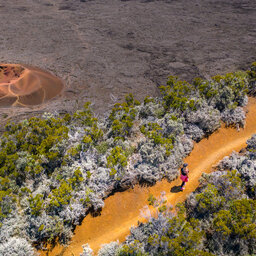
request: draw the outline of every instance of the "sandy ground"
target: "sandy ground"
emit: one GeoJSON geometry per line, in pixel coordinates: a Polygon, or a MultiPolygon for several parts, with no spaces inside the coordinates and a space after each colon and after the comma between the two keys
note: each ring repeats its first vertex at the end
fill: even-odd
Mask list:
{"type": "Polygon", "coordinates": [[[60,94],[64,86],[61,80],[53,75],[40,69],[28,66],[23,66],[16,64],[0,64],[0,107],[16,106],[23,107],[38,105],[44,103],[60,94]]]}
{"type": "Polygon", "coordinates": [[[98,113],[102,113],[112,105],[114,101],[122,100],[125,94],[133,92],[139,100],[148,95],[158,95],[157,85],[164,84],[168,75],[174,74],[190,81],[195,75],[204,77],[248,67],[256,57],[256,0],[197,0],[193,1],[185,0],[67,0],[16,0],[8,1],[0,0],[0,15],[1,23],[0,46],[0,61],[6,63],[16,63],[27,64],[51,71],[66,82],[66,87],[62,97],[39,107],[17,109],[1,108],[0,123],[7,117],[14,117],[19,115],[19,119],[25,116],[53,110],[64,112],[77,107],[89,100],[95,103],[94,108],[98,113]]]}
{"type": "Polygon", "coordinates": [[[131,226],[136,226],[138,221],[142,222],[146,220],[140,214],[144,206],[148,204],[147,200],[150,193],[158,197],[162,191],[166,192],[168,202],[173,206],[180,202],[184,201],[188,195],[198,187],[200,177],[203,172],[208,173],[212,171],[213,166],[217,164],[224,157],[228,155],[233,151],[238,151],[246,146],[246,141],[250,138],[252,134],[256,133],[256,98],[250,98],[248,109],[249,111],[246,118],[246,126],[238,132],[237,130],[230,128],[221,128],[207,139],[205,139],[195,144],[192,153],[183,161],[188,163],[190,171],[189,176],[189,180],[183,192],[179,191],[178,187],[181,183],[180,178],[170,183],[165,180],[159,182],[155,185],[151,187],[143,187],[137,186],[124,192],[116,193],[105,200],[105,206],[102,211],[100,216],[95,217],[88,215],[83,221],[81,225],[76,227],[71,243],[68,247],[56,246],[51,252],[41,252],[41,256],[45,255],[52,256],[62,255],[63,256],[79,256],[82,251],[82,245],[88,243],[94,251],[98,250],[102,244],[118,240],[122,243],[128,234],[131,226]]]}

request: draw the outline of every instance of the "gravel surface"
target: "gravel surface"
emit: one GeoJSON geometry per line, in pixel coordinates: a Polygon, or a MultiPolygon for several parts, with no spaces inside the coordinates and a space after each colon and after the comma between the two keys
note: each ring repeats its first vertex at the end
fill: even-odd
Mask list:
{"type": "Polygon", "coordinates": [[[62,95],[54,100],[37,107],[27,108],[1,108],[0,121],[6,120],[13,117],[30,115],[44,111],[68,111],[79,106],[86,101],[92,101],[97,112],[101,114],[111,107],[115,101],[121,101],[125,94],[132,92],[139,100],[148,95],[158,95],[157,86],[165,83],[168,76],[174,74],[190,81],[195,76],[207,77],[211,75],[248,68],[250,63],[256,60],[256,0],[194,0],[79,0],[14,0],[8,1],[0,0],[1,33],[0,38],[0,63],[21,63],[36,66],[47,70],[62,78],[66,85],[62,95]]]}

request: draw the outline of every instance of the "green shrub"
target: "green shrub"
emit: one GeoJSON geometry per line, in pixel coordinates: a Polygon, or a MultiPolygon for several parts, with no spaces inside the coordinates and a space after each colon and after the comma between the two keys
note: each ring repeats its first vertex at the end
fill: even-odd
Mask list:
{"type": "Polygon", "coordinates": [[[54,188],[49,196],[50,200],[49,208],[50,207],[60,207],[69,204],[70,201],[72,196],[71,194],[73,190],[71,185],[69,182],[63,181],[62,181],[59,187],[55,189],[54,188]]]}
{"type": "Polygon", "coordinates": [[[196,199],[198,203],[197,210],[200,214],[204,215],[208,213],[209,214],[211,214],[217,211],[222,207],[225,202],[225,198],[220,196],[219,196],[217,188],[213,185],[212,184],[208,184],[205,190],[201,193],[196,195],[196,199]]]}
{"type": "Polygon", "coordinates": [[[124,169],[127,165],[127,159],[128,155],[126,151],[121,148],[123,147],[117,146],[113,148],[107,158],[107,167],[111,169],[110,175],[115,175],[118,169],[124,169]]]}
{"type": "Polygon", "coordinates": [[[74,172],[71,178],[68,179],[68,183],[69,183],[75,191],[76,188],[77,190],[79,186],[84,179],[81,171],[80,168],[77,168],[74,172]]]}
{"type": "Polygon", "coordinates": [[[162,132],[163,132],[163,129],[156,123],[149,123],[145,125],[140,126],[140,130],[145,136],[153,141],[155,145],[160,145],[164,146],[166,151],[166,155],[169,156],[173,147],[174,140],[174,136],[171,134],[167,137],[164,136],[162,132]]]}
{"type": "Polygon", "coordinates": [[[90,109],[91,102],[86,102],[83,107],[83,110],[80,110],[74,113],[72,119],[77,123],[75,124],[79,124],[83,126],[91,126],[95,124],[96,121],[97,123],[97,118],[94,117],[91,108],[90,109]]]}
{"type": "Polygon", "coordinates": [[[155,102],[154,98],[147,96],[144,98],[144,105],[147,105],[148,103],[153,102],[154,103],[155,102]]]}
{"type": "Polygon", "coordinates": [[[44,209],[44,202],[43,195],[41,194],[37,194],[37,195],[33,197],[31,194],[28,200],[29,201],[29,205],[31,212],[32,215],[39,216],[42,212],[44,209]]]}
{"type": "Polygon", "coordinates": [[[109,147],[108,143],[105,141],[102,142],[95,146],[95,147],[100,154],[105,154],[107,151],[109,147]]]}
{"type": "Polygon", "coordinates": [[[162,86],[160,87],[160,91],[163,97],[163,106],[167,112],[170,108],[182,111],[185,111],[190,106],[192,110],[196,110],[196,105],[195,100],[191,98],[196,95],[195,91],[196,91],[194,86],[185,81],[182,81],[178,80],[178,78],[174,76],[170,76],[168,81],[167,82],[167,86],[162,86]]]}
{"type": "Polygon", "coordinates": [[[213,220],[213,225],[215,232],[219,232],[219,235],[223,237],[223,239],[227,239],[227,237],[238,237],[249,242],[256,241],[256,222],[255,224],[256,216],[256,202],[255,200],[243,198],[243,199],[234,200],[229,203],[228,209],[224,210],[220,210],[215,216],[213,220]]]}
{"type": "Polygon", "coordinates": [[[6,190],[0,190],[0,221],[1,221],[5,218],[12,212],[13,204],[16,200],[14,196],[12,194],[10,189],[6,190]]]}
{"type": "Polygon", "coordinates": [[[129,244],[129,245],[124,244],[118,252],[118,256],[146,256],[150,255],[148,253],[144,253],[142,249],[140,248],[141,246],[140,242],[136,240],[134,242],[129,244]]]}
{"type": "Polygon", "coordinates": [[[126,137],[130,135],[131,130],[133,126],[133,121],[135,120],[137,113],[137,111],[135,107],[139,105],[140,103],[134,99],[132,94],[130,94],[126,96],[126,102],[125,102],[121,104],[119,103],[115,104],[109,116],[110,126],[112,131],[111,134],[116,140],[120,139],[124,140],[126,137]]]}

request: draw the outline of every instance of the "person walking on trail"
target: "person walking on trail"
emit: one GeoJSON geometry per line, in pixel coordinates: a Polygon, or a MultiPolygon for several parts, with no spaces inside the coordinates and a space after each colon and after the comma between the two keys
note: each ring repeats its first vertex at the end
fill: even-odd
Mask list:
{"type": "Polygon", "coordinates": [[[186,182],[188,182],[188,175],[189,171],[187,166],[189,165],[186,163],[184,163],[182,169],[181,167],[181,172],[180,179],[182,180],[182,184],[181,184],[180,188],[183,192],[186,182]]]}

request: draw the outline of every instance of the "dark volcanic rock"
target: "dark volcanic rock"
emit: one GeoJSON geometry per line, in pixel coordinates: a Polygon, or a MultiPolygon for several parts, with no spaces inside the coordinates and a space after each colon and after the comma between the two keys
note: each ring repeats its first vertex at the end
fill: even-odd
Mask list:
{"type": "MultiPolygon", "coordinates": [[[[114,100],[120,101],[129,92],[134,93],[139,100],[148,95],[158,95],[157,85],[164,84],[168,75],[173,74],[189,80],[196,76],[213,75],[248,67],[250,62],[255,61],[256,50],[256,2],[252,0],[223,0],[219,1],[207,0],[190,1],[184,0],[62,0],[51,1],[30,0],[16,0],[0,3],[1,27],[0,44],[1,62],[10,63],[24,63],[39,67],[50,71],[64,80],[66,85],[63,97],[40,107],[32,108],[36,111],[47,111],[67,109],[71,109],[89,100],[93,102],[95,110],[102,113],[112,105],[114,100]]],[[[17,110],[3,109],[4,117],[20,114],[25,114],[32,109],[21,109],[17,110]]]]}

